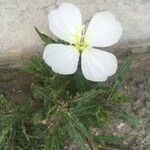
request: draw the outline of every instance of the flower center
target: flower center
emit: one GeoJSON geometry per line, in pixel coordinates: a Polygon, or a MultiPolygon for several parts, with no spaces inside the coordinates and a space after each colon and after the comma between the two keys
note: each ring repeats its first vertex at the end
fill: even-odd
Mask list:
{"type": "Polygon", "coordinates": [[[81,40],[76,42],[75,45],[76,49],[80,52],[82,52],[89,47],[90,47],[88,43],[85,41],[84,42],[84,38],[82,42],[82,37],[81,40]]]}
{"type": "Polygon", "coordinates": [[[76,48],[79,52],[83,52],[85,50],[90,47],[90,45],[88,41],[85,37],[85,26],[82,26],[78,35],[77,33],[74,37],[74,43],[76,48]]]}

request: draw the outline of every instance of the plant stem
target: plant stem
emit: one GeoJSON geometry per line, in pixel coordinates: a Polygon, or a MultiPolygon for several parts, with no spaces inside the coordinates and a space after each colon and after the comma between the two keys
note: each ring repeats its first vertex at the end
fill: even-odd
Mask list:
{"type": "Polygon", "coordinates": [[[86,140],[88,145],[91,150],[94,150],[93,146],[90,140],[86,137],[86,140]]]}

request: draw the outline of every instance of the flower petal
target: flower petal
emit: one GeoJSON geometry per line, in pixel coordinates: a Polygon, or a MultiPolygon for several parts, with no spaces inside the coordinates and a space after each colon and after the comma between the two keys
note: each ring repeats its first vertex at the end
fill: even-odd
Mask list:
{"type": "Polygon", "coordinates": [[[86,37],[89,42],[91,42],[91,45],[97,47],[105,47],[110,46],[117,43],[119,40],[122,34],[122,30],[123,31],[121,23],[118,21],[116,21],[115,16],[109,12],[107,12],[103,11],[105,12],[100,12],[95,15],[92,19],[89,25],[87,30],[86,37]]]}
{"type": "Polygon", "coordinates": [[[86,79],[93,81],[103,81],[107,80],[108,76],[110,76],[114,74],[116,72],[117,68],[117,60],[115,56],[115,55],[112,54],[104,51],[92,48],[91,48],[84,51],[83,52],[81,56],[81,64],[83,75],[84,75],[86,79]]]}
{"type": "Polygon", "coordinates": [[[80,11],[78,7],[72,4],[68,3],[62,3],[56,10],[50,11],[49,16],[49,27],[52,33],[54,34],[61,39],[70,43],[73,43],[73,36],[75,36],[75,34],[79,34],[79,36],[81,36],[81,32],[82,22],[81,15],[80,11]]]}
{"type": "Polygon", "coordinates": [[[45,49],[43,54],[43,58],[48,65],[51,66],[53,71],[57,73],[66,75],[69,74],[73,74],[77,69],[79,59],[79,55],[80,55],[78,51],[73,46],[69,46],[61,44],[51,44],[47,45],[45,49]]]}

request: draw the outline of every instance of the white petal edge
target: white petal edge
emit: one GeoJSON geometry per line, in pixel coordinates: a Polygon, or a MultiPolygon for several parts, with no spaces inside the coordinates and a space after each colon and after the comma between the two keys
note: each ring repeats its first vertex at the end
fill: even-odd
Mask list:
{"type": "Polygon", "coordinates": [[[100,12],[95,15],[92,19],[87,29],[86,36],[87,40],[90,42],[92,46],[99,47],[105,47],[113,45],[117,43],[121,37],[123,30],[121,23],[118,20],[117,22],[115,17],[112,13],[105,11],[104,12],[100,12]]]}
{"type": "Polygon", "coordinates": [[[108,77],[114,74],[115,74],[118,65],[117,64],[117,60],[115,56],[115,55],[112,54],[104,51],[93,48],[92,48],[85,50],[81,55],[81,62],[82,72],[86,79],[91,81],[98,82],[106,81],[108,77]]]}
{"type": "Polygon", "coordinates": [[[60,44],[48,44],[45,49],[43,54],[43,58],[47,64],[51,67],[54,72],[64,75],[67,75],[75,73],[77,69],[79,58],[80,53],[74,48],[76,47],[60,44]]]}
{"type": "Polygon", "coordinates": [[[74,36],[78,36],[76,35],[77,33],[79,37],[80,35],[81,37],[81,32],[82,22],[81,15],[80,11],[78,7],[70,3],[62,3],[57,9],[50,11],[48,18],[49,20],[49,27],[52,33],[54,34],[61,39],[70,43],[73,43],[74,37],[74,36]]]}

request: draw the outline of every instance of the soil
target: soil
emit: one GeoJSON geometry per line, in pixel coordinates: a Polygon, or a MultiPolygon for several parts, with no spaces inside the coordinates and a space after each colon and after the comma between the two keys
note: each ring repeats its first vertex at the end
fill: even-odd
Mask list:
{"type": "Polygon", "coordinates": [[[19,69],[0,69],[0,89],[6,98],[15,102],[19,104],[24,103],[22,102],[27,101],[31,99],[32,98],[31,91],[31,85],[37,80],[31,75],[27,74],[19,69]]]}
{"type": "Polygon", "coordinates": [[[136,115],[139,119],[141,123],[141,127],[137,129],[131,128],[122,122],[118,122],[118,120],[111,125],[109,129],[105,131],[108,132],[114,135],[123,135],[127,133],[131,135],[128,141],[129,142],[124,143],[124,145],[121,150],[150,150],[150,51],[145,53],[144,53],[137,56],[132,65],[130,72],[127,76],[125,82],[124,91],[126,95],[130,98],[131,102],[133,102],[133,105],[126,107],[127,111],[132,113],[136,115]]]}
{"type": "MultiPolygon", "coordinates": [[[[114,134],[115,135],[123,135],[126,133],[130,133],[131,137],[129,138],[128,142],[124,143],[124,146],[122,146],[122,150],[150,150],[150,51],[138,55],[132,65],[132,68],[130,72],[127,76],[124,89],[125,92],[130,98],[133,102],[133,104],[130,108],[126,108],[129,109],[127,110],[137,115],[140,120],[142,125],[139,129],[135,129],[131,128],[122,122],[120,121],[114,121],[114,122],[111,126],[107,128],[105,132],[114,134]]],[[[22,102],[30,100],[32,98],[31,91],[31,87],[32,83],[36,82],[36,80],[33,76],[29,75],[18,69],[0,69],[0,89],[8,99],[15,101],[17,103],[21,104],[22,102]]],[[[126,56],[125,54],[123,58],[127,57],[126,56]]]]}

